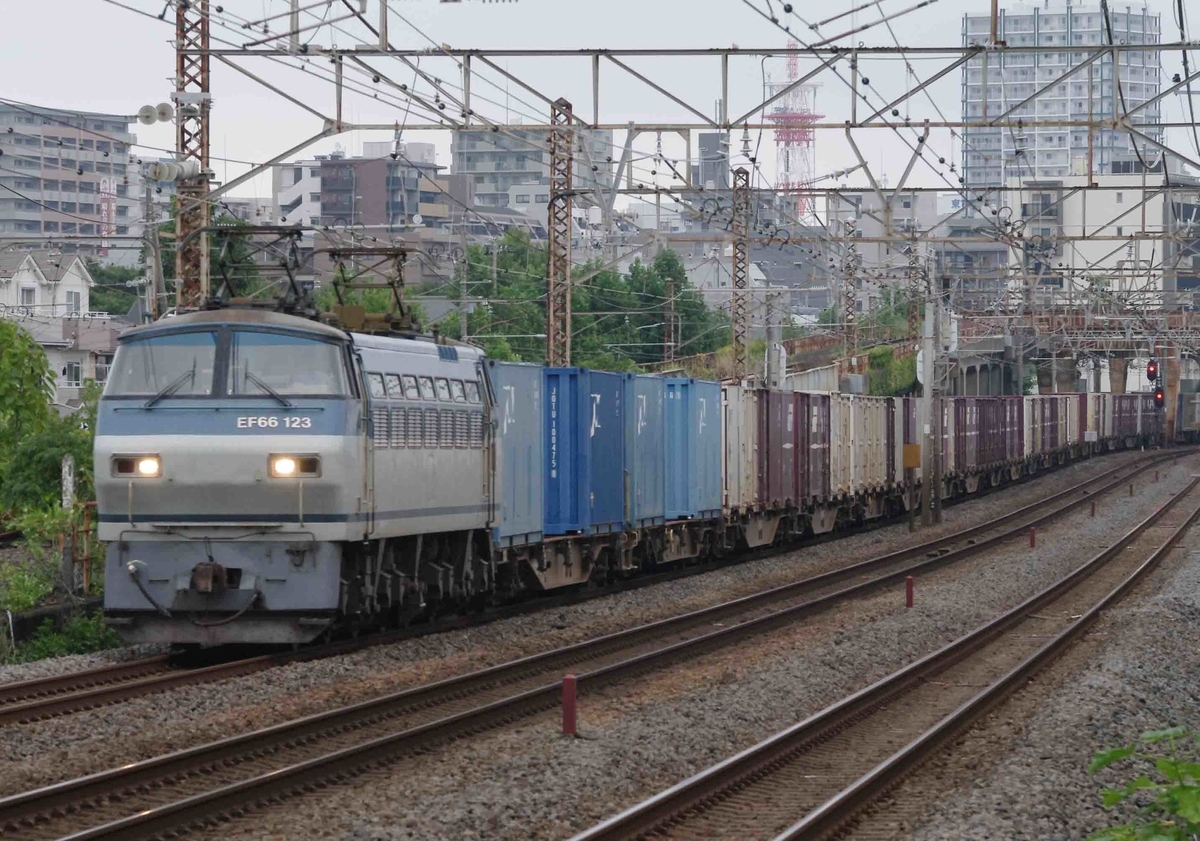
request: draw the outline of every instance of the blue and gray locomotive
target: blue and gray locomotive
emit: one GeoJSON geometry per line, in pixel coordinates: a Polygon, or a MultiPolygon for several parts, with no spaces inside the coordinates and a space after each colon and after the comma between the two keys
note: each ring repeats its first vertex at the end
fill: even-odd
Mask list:
{"type": "Polygon", "coordinates": [[[424,340],[353,334],[311,320],[269,312],[229,309],[182,315],[123,333],[100,407],[95,447],[100,538],[107,542],[105,618],[128,641],[186,644],[299,643],[317,638],[340,618],[371,624],[399,621],[422,610],[426,600],[468,600],[493,588],[486,541],[489,516],[488,406],[481,351],[424,340]]]}

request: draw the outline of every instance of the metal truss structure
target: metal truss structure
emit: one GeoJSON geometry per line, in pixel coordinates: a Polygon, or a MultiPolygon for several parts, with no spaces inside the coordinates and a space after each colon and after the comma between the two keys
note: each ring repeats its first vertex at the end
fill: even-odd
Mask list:
{"type": "Polygon", "coordinates": [[[208,224],[209,212],[208,202],[210,117],[210,15],[209,0],[191,0],[176,4],[176,90],[174,96],[177,107],[176,136],[176,155],[178,160],[193,159],[199,163],[200,176],[179,182],[176,236],[181,245],[176,251],[177,307],[182,310],[199,308],[209,295],[209,239],[202,233],[208,224]]]}
{"type": "Polygon", "coordinates": [[[547,366],[567,366],[571,364],[571,314],[572,310],[571,255],[573,229],[572,212],[573,133],[572,128],[572,105],[561,97],[552,104],[551,123],[555,127],[550,136],[550,195],[548,227],[548,257],[546,306],[547,328],[547,366]]]}
{"type": "MultiPolygon", "coordinates": [[[[350,130],[396,131],[402,113],[405,133],[483,129],[509,136],[540,130],[551,139],[552,189],[547,305],[547,360],[556,365],[570,362],[571,206],[573,198],[600,206],[610,230],[617,196],[654,196],[705,222],[724,221],[683,232],[654,232],[656,245],[716,242],[732,245],[734,346],[739,376],[745,371],[749,248],[762,245],[821,261],[835,273],[856,250],[853,292],[887,287],[900,291],[939,276],[949,307],[991,330],[1030,330],[1068,348],[1113,347],[1100,320],[1043,324],[1037,314],[1067,310],[1135,321],[1144,326],[1128,342],[1170,341],[1175,347],[1194,348],[1191,333],[1173,316],[1192,304],[1183,279],[1200,275],[1199,219],[1176,210],[1200,205],[1200,184],[1181,169],[1200,170],[1200,153],[1170,143],[1170,132],[1191,132],[1192,122],[1151,115],[1170,96],[1190,96],[1200,71],[1179,73],[1145,102],[1126,108],[1119,84],[1113,84],[1112,117],[1038,108],[1062,86],[1094,78],[1097,68],[1124,64],[1134,54],[1163,58],[1194,47],[1194,42],[1013,45],[1000,40],[995,18],[982,43],[930,46],[864,42],[862,32],[924,7],[920,3],[888,15],[877,2],[878,19],[830,38],[810,37],[789,5],[782,20],[763,0],[741,0],[748,14],[758,13],[768,34],[789,46],[658,49],[494,49],[457,47],[426,38],[431,46],[399,50],[389,41],[388,24],[409,26],[392,0],[342,0],[341,13],[326,21],[296,0],[291,15],[259,20],[193,0],[178,4],[178,97],[195,92],[201,117],[207,118],[208,59],[219,61],[319,121],[310,136],[203,195],[208,204],[320,140],[350,130]],[[805,196],[818,215],[833,203],[867,193],[882,198],[883,211],[863,213],[850,243],[837,231],[807,224],[764,198],[795,185],[769,183],[755,159],[731,157],[733,187],[711,189],[697,179],[696,132],[773,132],[781,127],[772,114],[815,84],[823,87],[823,109],[839,116],[805,119],[805,132],[834,134],[837,146],[852,149],[859,165],[813,177],[805,196]],[[977,131],[1017,132],[1034,121],[1040,126],[1084,130],[1091,150],[1107,132],[1125,134],[1143,159],[1161,167],[1118,213],[1103,215],[1109,191],[1123,189],[1101,182],[1089,154],[1085,170],[1050,189],[1015,170],[1001,188],[972,185],[959,170],[958,144],[966,155],[977,131]],[[964,119],[937,106],[931,90],[942,79],[1019,64],[1044,66],[1020,101],[991,101],[985,81],[981,114],[964,119]],[[896,222],[896,197],[950,192],[960,199],[960,212],[922,229],[896,222]],[[577,154],[601,169],[574,141],[584,130],[606,130],[625,136],[611,148],[611,178],[573,176],[577,154]],[[330,84],[328,108],[310,96],[296,96],[249,69],[258,61],[285,65],[330,84]],[[911,153],[902,178],[891,188],[870,165],[880,138],[911,153]],[[947,270],[947,257],[990,245],[1008,255],[1004,266],[947,270]],[[770,57],[796,65],[786,84],[750,90],[739,80],[759,78],[760,64],[770,57]],[[637,149],[640,137],[671,136],[676,154],[637,149]],[[633,99],[657,102],[650,119],[628,120],[626,104],[633,99]],[[520,120],[509,117],[510,90],[524,103],[520,120]],[[870,244],[878,244],[886,256],[873,262],[862,258],[870,244]],[[347,99],[356,101],[355,122],[342,119],[347,99]],[[966,283],[987,288],[967,298],[966,283]],[[197,33],[215,27],[209,46],[197,33]]],[[[207,172],[204,119],[179,132],[179,153],[195,148],[207,172]]],[[[179,257],[184,288],[205,274],[203,251],[179,257]]],[[[180,233],[204,227],[202,219],[181,216],[180,233]]],[[[847,308],[838,327],[850,328],[857,317],[847,308]]],[[[621,262],[614,247],[606,266],[621,262]]]]}
{"type": "Polygon", "coordinates": [[[749,321],[748,291],[749,286],[748,233],[750,210],[749,171],[742,166],[733,172],[733,208],[732,229],[733,233],[731,319],[735,378],[742,379],[746,376],[747,348],[749,321]]]}

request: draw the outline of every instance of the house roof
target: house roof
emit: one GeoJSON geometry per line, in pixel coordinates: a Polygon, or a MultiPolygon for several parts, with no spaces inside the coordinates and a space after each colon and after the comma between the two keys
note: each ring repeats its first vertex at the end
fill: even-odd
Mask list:
{"type": "Polygon", "coordinates": [[[57,282],[74,267],[90,286],[94,286],[94,280],[88,271],[84,262],[76,255],[63,255],[50,252],[32,251],[30,252],[12,252],[0,253],[0,279],[8,279],[14,276],[25,267],[27,261],[31,261],[42,278],[49,282],[57,282]]]}

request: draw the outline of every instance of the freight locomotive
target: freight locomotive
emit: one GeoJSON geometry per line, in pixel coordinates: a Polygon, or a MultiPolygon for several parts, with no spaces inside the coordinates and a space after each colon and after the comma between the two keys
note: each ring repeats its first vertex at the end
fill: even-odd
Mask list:
{"type": "MultiPolygon", "coordinates": [[[[795,539],[903,511],[910,483],[921,483],[920,470],[904,471],[903,452],[924,424],[914,399],[771,391],[742,384],[497,362],[474,347],[429,339],[346,332],[326,324],[273,312],[225,309],[187,314],[124,332],[99,409],[94,453],[100,536],[107,544],[104,619],[130,642],[299,644],[333,632],[407,623],[415,618],[590,583],[795,539]]],[[[1040,397],[968,397],[942,400],[943,497],[968,493],[1100,451],[1159,440],[1162,420],[1145,395],[1049,395],[1040,397]]]]}

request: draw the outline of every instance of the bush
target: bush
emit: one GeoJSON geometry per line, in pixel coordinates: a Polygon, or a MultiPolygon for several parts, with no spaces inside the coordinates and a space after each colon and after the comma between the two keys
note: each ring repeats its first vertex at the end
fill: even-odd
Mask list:
{"type": "Polygon", "coordinates": [[[69,621],[60,632],[55,630],[53,621],[47,618],[34,634],[33,638],[17,647],[14,659],[19,662],[27,662],[42,659],[77,654],[85,654],[121,646],[121,640],[112,629],[103,624],[102,617],[98,614],[91,616],[80,616],[69,621]]]}
{"type": "Polygon", "coordinates": [[[76,498],[83,500],[91,499],[94,493],[92,483],[92,445],[89,433],[78,428],[78,419],[69,419],[51,421],[43,430],[23,437],[14,449],[4,480],[0,487],[0,509],[21,509],[44,508],[56,505],[61,498],[61,467],[64,454],[74,455],[76,467],[76,498]]]}
{"type": "Polygon", "coordinates": [[[1099,831],[1089,837],[1089,841],[1138,841],[1143,838],[1158,841],[1184,841],[1200,834],[1200,756],[1197,734],[1183,726],[1142,733],[1136,742],[1097,754],[1087,768],[1091,774],[1119,762],[1135,765],[1148,772],[1140,774],[1121,787],[1105,789],[1102,796],[1103,807],[1110,809],[1124,802],[1132,801],[1138,804],[1141,818],[1099,831]]]}
{"type": "Polygon", "coordinates": [[[43,597],[52,592],[55,584],[56,568],[53,562],[39,559],[24,563],[0,564],[0,610],[21,611],[35,607],[43,597]]]}

